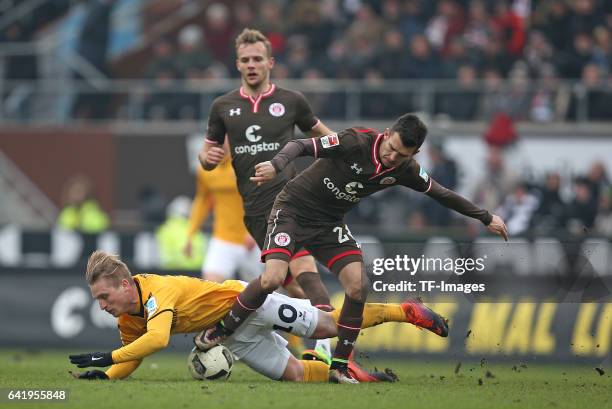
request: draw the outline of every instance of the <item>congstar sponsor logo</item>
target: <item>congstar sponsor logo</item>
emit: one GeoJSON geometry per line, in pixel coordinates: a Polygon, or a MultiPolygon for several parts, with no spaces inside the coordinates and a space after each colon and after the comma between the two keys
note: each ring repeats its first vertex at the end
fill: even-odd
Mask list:
{"type": "Polygon", "coordinates": [[[323,178],[323,182],[327,189],[329,189],[336,199],[341,200],[345,200],[352,203],[357,203],[361,199],[353,194],[357,192],[352,188],[357,187],[350,184],[346,185],[350,188],[351,193],[347,193],[343,191],[339,188],[327,177],[323,178]]]}
{"type": "Polygon", "coordinates": [[[273,143],[268,143],[264,142],[250,145],[240,145],[235,147],[234,150],[235,154],[246,154],[255,155],[261,152],[278,151],[280,148],[280,143],[277,142],[273,143]]]}

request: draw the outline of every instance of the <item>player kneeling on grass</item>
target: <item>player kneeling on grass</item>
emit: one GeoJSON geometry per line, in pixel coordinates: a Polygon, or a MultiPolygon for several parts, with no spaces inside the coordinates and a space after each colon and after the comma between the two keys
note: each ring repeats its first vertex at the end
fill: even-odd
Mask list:
{"type": "MultiPolygon", "coordinates": [[[[89,258],[85,275],[93,297],[98,300],[100,308],[118,318],[118,325],[123,346],[110,352],[99,352],[70,355],[70,362],[81,368],[111,366],[106,371],[92,370],[74,375],[80,379],[120,379],[129,376],[140,364],[143,358],[168,346],[171,333],[199,333],[195,342],[201,346],[203,331],[214,327],[231,308],[237,296],[244,290],[246,283],[234,280],[217,283],[185,276],[164,276],[152,274],[132,275],[126,264],[117,257],[102,251],[95,251],[89,258]]],[[[256,371],[272,379],[303,382],[327,382],[329,365],[320,361],[301,361],[292,356],[286,346],[287,342],[273,330],[283,330],[301,337],[317,339],[336,337],[339,312],[324,312],[311,305],[308,300],[295,299],[273,292],[261,307],[250,316],[246,323],[225,340],[224,344],[235,356],[256,371]]],[[[389,322],[436,321],[444,331],[437,335],[445,336],[449,333],[444,319],[418,302],[408,302],[401,304],[365,304],[363,328],[389,322]]],[[[353,376],[361,381],[395,380],[383,373],[370,373],[352,363],[353,376]]]]}

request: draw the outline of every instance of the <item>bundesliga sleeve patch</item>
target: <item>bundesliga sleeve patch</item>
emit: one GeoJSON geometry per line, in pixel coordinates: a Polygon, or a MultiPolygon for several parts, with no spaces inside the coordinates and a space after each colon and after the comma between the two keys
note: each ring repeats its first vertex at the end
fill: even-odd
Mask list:
{"type": "Polygon", "coordinates": [[[154,296],[151,296],[147,301],[145,304],[145,307],[147,310],[148,315],[150,316],[154,314],[158,307],[156,300],[154,296]]]}
{"type": "Polygon", "coordinates": [[[328,148],[339,145],[339,139],[337,134],[333,133],[322,137],[321,138],[320,140],[323,148],[328,148]]]}
{"type": "Polygon", "coordinates": [[[429,176],[428,174],[423,167],[420,167],[419,176],[426,182],[430,181],[429,180],[429,176]]]}

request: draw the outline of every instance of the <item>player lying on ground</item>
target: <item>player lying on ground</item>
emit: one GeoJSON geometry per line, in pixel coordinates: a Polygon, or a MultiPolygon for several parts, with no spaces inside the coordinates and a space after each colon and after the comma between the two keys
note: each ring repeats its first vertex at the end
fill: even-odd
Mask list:
{"type": "Polygon", "coordinates": [[[271,160],[257,165],[251,181],[260,184],[270,182],[299,156],[313,156],[316,160],[311,166],[287,183],[276,199],[268,221],[268,229],[262,253],[266,266],[262,276],[250,282],[216,330],[209,333],[207,338],[212,344],[237,331],[250,315],[266,301],[266,297],[282,283],[287,273],[288,262],[297,249],[304,247],[318,260],[324,263],[339,279],[345,290],[345,299],[338,321],[338,339],[330,371],[330,382],[356,383],[348,373],[347,362],[360,331],[369,284],[363,269],[361,250],[343,220],[345,214],[363,198],[391,186],[401,185],[426,194],[445,206],[465,215],[481,221],[491,231],[507,238],[507,229],[502,219],[476,206],[458,194],[439,185],[413,158],[425,140],[427,129],[417,116],[406,113],[382,133],[369,129],[351,128],[337,134],[291,141],[271,160]]]}
{"type": "MultiPolygon", "coordinates": [[[[196,333],[214,326],[229,310],[246,283],[233,280],[217,283],[185,276],[163,276],[151,274],[132,275],[126,264],[115,256],[97,250],[89,258],[85,276],[93,296],[99,303],[100,308],[118,318],[118,326],[123,346],[111,352],[70,355],[70,361],[80,368],[111,366],[104,372],[95,370],[76,375],[81,379],[120,379],[129,376],[140,364],[143,358],[167,346],[172,333],[196,333]]],[[[283,330],[302,337],[317,339],[337,336],[338,312],[325,312],[311,305],[307,300],[291,298],[278,293],[271,293],[267,300],[249,319],[245,324],[223,343],[234,355],[256,371],[274,380],[306,382],[324,382],[328,380],[329,364],[319,361],[301,361],[292,356],[286,347],[286,341],[273,330],[283,330]]],[[[370,327],[386,322],[420,322],[429,327],[433,321],[447,333],[447,325],[441,317],[417,301],[400,304],[366,304],[363,327],[370,327]]],[[[369,374],[355,368],[353,376],[361,376],[361,381],[373,381],[369,374]]]]}

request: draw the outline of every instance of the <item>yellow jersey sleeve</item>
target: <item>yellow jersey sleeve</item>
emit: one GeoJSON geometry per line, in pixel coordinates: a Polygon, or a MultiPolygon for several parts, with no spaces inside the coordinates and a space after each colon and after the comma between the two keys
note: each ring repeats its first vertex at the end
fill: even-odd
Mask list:
{"type": "Polygon", "coordinates": [[[112,351],[112,359],[115,364],[137,360],[141,360],[145,357],[167,346],[170,338],[173,315],[172,310],[163,310],[148,319],[147,323],[146,332],[134,341],[116,350],[112,351]]]}
{"type": "MultiPolygon", "coordinates": [[[[130,344],[136,340],[146,332],[145,327],[139,324],[136,320],[131,318],[128,316],[123,316],[119,318],[118,327],[121,340],[123,345],[125,346],[130,344]]],[[[122,379],[127,377],[138,368],[142,360],[133,360],[135,361],[130,361],[114,364],[104,373],[111,379],[122,379]]]]}
{"type": "Polygon", "coordinates": [[[205,178],[204,171],[201,167],[198,167],[196,186],[196,193],[191,208],[190,216],[188,224],[188,237],[191,238],[196,232],[209,215],[213,205],[212,197],[205,178]]]}
{"type": "Polygon", "coordinates": [[[143,360],[131,360],[133,361],[121,362],[123,363],[114,364],[105,372],[109,379],[123,379],[127,377],[132,373],[138,368],[142,361],[143,360]]]}

